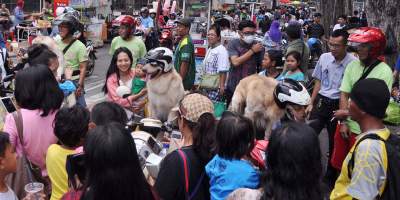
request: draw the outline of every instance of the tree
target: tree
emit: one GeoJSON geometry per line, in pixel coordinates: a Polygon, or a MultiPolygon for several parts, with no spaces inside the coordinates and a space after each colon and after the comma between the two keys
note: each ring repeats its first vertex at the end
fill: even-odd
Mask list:
{"type": "Polygon", "coordinates": [[[322,19],[322,23],[325,29],[325,35],[328,36],[332,30],[334,25],[336,24],[336,19],[341,15],[346,15],[344,14],[350,15],[352,11],[352,0],[321,0],[320,2],[320,6],[321,12],[323,16],[322,19]]]}
{"type": "Polygon", "coordinates": [[[366,5],[367,17],[369,26],[378,27],[382,29],[385,33],[387,40],[387,45],[388,49],[386,59],[387,63],[391,66],[395,66],[394,65],[398,50],[398,43],[400,39],[399,32],[400,34],[400,14],[397,10],[400,6],[400,0],[366,0],[366,5]]]}

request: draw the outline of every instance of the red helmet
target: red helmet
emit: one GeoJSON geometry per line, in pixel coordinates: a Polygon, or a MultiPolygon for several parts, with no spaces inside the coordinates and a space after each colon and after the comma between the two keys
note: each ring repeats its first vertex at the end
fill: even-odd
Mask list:
{"type": "Polygon", "coordinates": [[[112,24],[115,26],[127,25],[131,27],[135,27],[137,23],[135,19],[133,19],[135,18],[129,15],[122,15],[118,17],[112,21],[112,24]]]}
{"type": "Polygon", "coordinates": [[[370,56],[377,58],[382,55],[384,50],[386,46],[386,39],[384,34],[381,29],[373,27],[363,27],[358,29],[350,35],[348,39],[350,47],[351,46],[356,46],[360,44],[367,43],[371,45],[372,45],[372,47],[370,51],[370,56]]]}

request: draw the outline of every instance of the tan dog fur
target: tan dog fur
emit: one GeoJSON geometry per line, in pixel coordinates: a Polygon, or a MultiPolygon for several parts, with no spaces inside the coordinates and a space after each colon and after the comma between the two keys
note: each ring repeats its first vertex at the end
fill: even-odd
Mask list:
{"type": "MultiPolygon", "coordinates": [[[[150,117],[161,120],[163,122],[167,120],[171,109],[177,106],[179,102],[184,96],[184,90],[181,77],[173,67],[170,72],[164,73],[159,72],[154,78],[150,78],[147,82],[146,86],[147,86],[149,102],[150,117]]],[[[155,67],[149,64],[143,65],[143,70],[148,74],[152,74],[157,73],[157,70],[161,70],[161,68],[155,67]]]]}
{"type": "Polygon", "coordinates": [[[282,118],[284,114],[284,109],[279,108],[277,104],[275,103],[273,93],[275,88],[278,83],[275,79],[263,76],[257,75],[252,75],[241,80],[237,86],[234,93],[230,107],[231,111],[243,114],[253,120],[254,120],[255,113],[262,113],[262,115],[267,124],[268,124],[266,133],[269,133],[272,128],[272,124],[282,118]]]}

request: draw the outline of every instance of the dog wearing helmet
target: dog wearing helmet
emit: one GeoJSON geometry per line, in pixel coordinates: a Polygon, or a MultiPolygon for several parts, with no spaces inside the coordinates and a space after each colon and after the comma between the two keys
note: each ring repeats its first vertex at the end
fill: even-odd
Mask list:
{"type": "Polygon", "coordinates": [[[272,129],[272,125],[279,120],[286,114],[288,114],[289,119],[297,121],[304,121],[306,116],[305,111],[306,106],[310,103],[311,98],[305,87],[300,83],[291,79],[285,79],[280,82],[272,78],[258,75],[253,75],[245,78],[240,81],[235,90],[230,107],[231,111],[243,114],[253,120],[264,120],[267,125],[266,133],[270,133],[272,129]],[[255,116],[257,116],[263,119],[255,119],[255,116]]]}
{"type": "Polygon", "coordinates": [[[176,71],[173,66],[173,53],[170,49],[163,47],[159,47],[149,51],[145,58],[147,63],[143,66],[143,70],[147,75],[147,87],[148,93],[149,103],[150,117],[161,120],[163,122],[167,121],[171,109],[177,105],[184,95],[184,90],[181,77],[176,71]]]}

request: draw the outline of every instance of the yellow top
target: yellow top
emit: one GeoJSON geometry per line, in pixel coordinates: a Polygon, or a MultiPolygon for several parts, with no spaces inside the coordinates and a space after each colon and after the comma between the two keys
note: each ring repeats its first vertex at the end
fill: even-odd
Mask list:
{"type": "MultiPolygon", "coordinates": [[[[337,180],[334,188],[330,196],[330,200],[352,200],[353,198],[360,199],[375,199],[378,195],[382,195],[385,186],[388,162],[385,144],[383,141],[379,140],[365,139],[357,147],[356,154],[354,158],[354,167],[351,173],[353,173],[350,180],[348,176],[348,163],[354,151],[354,144],[343,163],[341,173],[337,180]]],[[[356,144],[364,135],[374,133],[381,137],[383,140],[387,140],[390,135],[390,132],[387,128],[373,132],[370,132],[362,134],[357,138],[356,144]]]]}
{"type": "Polygon", "coordinates": [[[68,191],[68,178],[66,170],[66,160],[68,155],[77,153],[73,150],[66,149],[57,144],[52,144],[48,149],[46,157],[46,165],[47,171],[51,181],[52,187],[52,191],[51,200],[60,200],[64,194],[68,191]]]}

